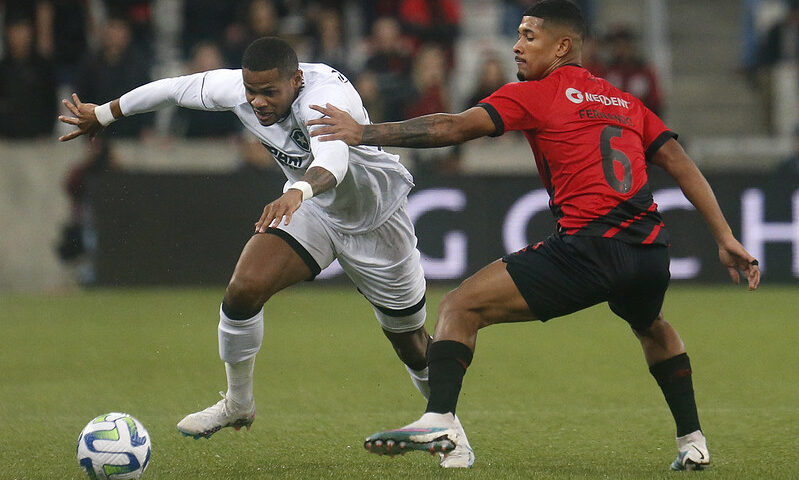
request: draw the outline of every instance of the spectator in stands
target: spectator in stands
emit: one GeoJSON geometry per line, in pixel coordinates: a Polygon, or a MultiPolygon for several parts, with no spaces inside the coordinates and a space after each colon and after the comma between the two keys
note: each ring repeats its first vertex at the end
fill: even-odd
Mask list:
{"type": "Polygon", "coordinates": [[[397,14],[397,4],[396,0],[373,0],[360,2],[360,12],[365,27],[363,32],[369,32],[373,30],[374,25],[379,19],[387,17],[395,18],[397,14]]]}
{"type": "Polygon", "coordinates": [[[796,61],[799,57],[799,0],[788,0],[788,12],[782,21],[778,22],[770,28],[766,34],[758,55],[758,65],[768,67],[772,66],[782,61],[796,61]]]}
{"type": "Polygon", "coordinates": [[[397,16],[402,26],[403,30],[413,41],[415,50],[419,50],[424,44],[435,44],[443,48],[446,55],[448,69],[452,67],[454,56],[454,44],[458,37],[460,29],[461,11],[459,0],[399,0],[397,10],[397,16]]]}
{"type": "Polygon", "coordinates": [[[243,5],[244,10],[239,14],[237,19],[225,29],[225,35],[222,45],[223,53],[226,65],[232,68],[238,68],[243,53],[247,46],[255,39],[266,36],[279,36],[279,9],[273,0],[252,0],[243,5]]]}
{"type": "MultiPolygon", "coordinates": [[[[134,88],[150,81],[150,65],[145,56],[132,43],[131,32],[126,20],[120,17],[111,17],[102,28],[101,45],[99,51],[86,57],[78,70],[75,81],[75,89],[80,97],[95,98],[99,101],[109,101],[134,88]]],[[[109,126],[107,134],[125,137],[133,137],[141,135],[153,124],[153,113],[134,117],[130,122],[122,122],[109,126]]]]}
{"type": "Polygon", "coordinates": [[[88,41],[92,18],[89,2],[82,0],[49,0],[39,2],[39,19],[36,32],[39,37],[40,52],[53,61],[58,84],[72,84],[78,66],[88,48],[88,41]]]}
{"type": "MultiPolygon", "coordinates": [[[[241,130],[237,117],[231,112],[227,111],[219,112],[212,112],[189,109],[177,109],[173,118],[171,129],[174,134],[188,138],[237,138],[241,130]]],[[[191,61],[188,66],[186,74],[195,73],[224,68],[224,63],[221,52],[218,46],[211,42],[201,42],[194,47],[191,61]]]]}
{"type": "Polygon", "coordinates": [[[64,189],[70,201],[70,217],[62,228],[61,237],[56,248],[59,258],[64,262],[76,265],[78,282],[83,285],[90,285],[96,282],[95,264],[94,266],[97,241],[93,215],[87,197],[87,183],[91,177],[95,177],[119,169],[118,165],[108,140],[106,136],[99,136],[86,141],[86,155],[84,160],[70,169],[64,181],[64,189]]]}
{"type": "Polygon", "coordinates": [[[450,105],[448,94],[446,61],[443,50],[439,47],[434,45],[426,45],[421,48],[416,56],[413,66],[412,80],[413,82],[414,94],[407,104],[403,114],[404,118],[409,118],[442,111],[449,111],[450,105]]]}
{"type": "Polygon", "coordinates": [[[384,98],[381,94],[379,76],[374,72],[370,70],[363,70],[356,78],[354,82],[355,88],[360,94],[364,107],[368,111],[371,122],[384,122],[387,115],[384,98]]]}
{"type": "Polygon", "coordinates": [[[311,61],[317,63],[323,63],[331,66],[349,78],[353,75],[350,63],[351,53],[347,47],[340,12],[332,8],[325,8],[317,15],[315,24],[313,28],[313,39],[311,47],[311,61]]]}
{"type": "Polygon", "coordinates": [[[183,54],[184,58],[191,58],[193,48],[201,42],[213,42],[219,44],[224,43],[226,30],[235,23],[237,13],[245,2],[244,0],[229,0],[225,1],[213,0],[192,0],[188,2],[183,2],[182,21],[183,21],[182,36],[183,54]]]}
{"type": "MultiPolygon", "coordinates": [[[[450,100],[448,95],[447,68],[447,62],[444,50],[437,45],[429,44],[421,47],[416,56],[413,67],[412,80],[415,93],[409,100],[404,110],[403,117],[410,118],[437,112],[445,112],[450,110],[450,100]]],[[[459,149],[454,146],[438,148],[413,150],[410,155],[415,164],[416,172],[422,174],[456,174],[462,172],[462,164],[459,149]]]]}
{"type": "Polygon", "coordinates": [[[34,50],[41,56],[47,58],[52,57],[53,44],[52,23],[48,17],[51,11],[50,6],[50,0],[33,0],[29,1],[11,0],[0,0],[0,19],[5,19],[4,28],[8,28],[12,24],[24,19],[29,20],[32,26],[34,34],[34,50]]]}
{"type": "Polygon", "coordinates": [[[772,134],[791,135],[791,127],[797,120],[795,107],[789,104],[797,95],[796,65],[799,60],[799,0],[788,0],[786,3],[788,7],[784,17],[768,28],[759,45],[754,70],[749,72],[749,78],[755,91],[760,97],[764,106],[769,129],[772,134]]]}
{"type": "Polygon", "coordinates": [[[588,32],[584,37],[582,53],[582,66],[594,75],[600,77],[605,78],[607,70],[607,65],[603,56],[603,48],[598,35],[593,32],[588,32]]]}
{"type": "Polygon", "coordinates": [[[794,131],[793,139],[794,145],[793,144],[794,149],[792,153],[778,165],[777,173],[782,176],[786,175],[795,176],[799,176],[799,124],[794,131]]]}
{"type": "Polygon", "coordinates": [[[109,14],[109,17],[117,17],[125,20],[128,25],[133,44],[146,56],[151,57],[154,53],[153,39],[154,39],[153,29],[152,6],[152,0],[104,0],[106,10],[109,14]]]}
{"type": "Polygon", "coordinates": [[[51,134],[55,125],[55,117],[58,109],[56,86],[53,65],[36,51],[34,28],[30,19],[23,17],[8,19],[5,30],[6,41],[3,58],[0,62],[0,137],[20,139],[45,136],[51,134]]]}
{"type": "Polygon", "coordinates": [[[605,72],[605,79],[616,87],[633,95],[638,98],[651,110],[660,117],[663,113],[663,97],[658,77],[653,67],[642,58],[635,43],[636,39],[634,34],[630,28],[624,25],[620,25],[613,28],[606,38],[610,53],[610,61],[605,72]]]}
{"type": "Polygon", "coordinates": [[[478,75],[478,82],[463,109],[467,109],[478,104],[483,99],[491,94],[506,83],[508,83],[505,75],[503,66],[500,61],[496,53],[492,52],[482,62],[478,75]]]}
{"type": "Polygon", "coordinates": [[[402,34],[400,25],[395,19],[388,17],[383,17],[374,22],[369,43],[371,52],[365,63],[365,70],[376,76],[383,105],[383,121],[394,121],[404,119],[402,115],[405,103],[413,93],[410,87],[410,74],[412,63],[409,46],[402,34]]]}

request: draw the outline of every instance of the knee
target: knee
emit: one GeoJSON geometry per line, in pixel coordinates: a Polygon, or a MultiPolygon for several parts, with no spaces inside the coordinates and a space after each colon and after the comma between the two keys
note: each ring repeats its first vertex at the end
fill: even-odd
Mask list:
{"type": "Polygon", "coordinates": [[[458,288],[447,293],[440,302],[438,309],[438,317],[437,322],[445,326],[455,326],[466,327],[475,331],[485,326],[479,306],[470,298],[462,293],[458,288]]]}
{"type": "Polygon", "coordinates": [[[665,319],[662,312],[660,312],[650,325],[645,328],[640,329],[636,328],[632,328],[638,338],[646,337],[644,338],[656,338],[662,336],[666,332],[674,329],[665,319]]]}
{"type": "Polygon", "coordinates": [[[267,290],[254,279],[239,275],[234,275],[227,287],[225,293],[224,302],[228,316],[233,316],[244,319],[250,318],[260,310],[270,295],[267,290]]]}

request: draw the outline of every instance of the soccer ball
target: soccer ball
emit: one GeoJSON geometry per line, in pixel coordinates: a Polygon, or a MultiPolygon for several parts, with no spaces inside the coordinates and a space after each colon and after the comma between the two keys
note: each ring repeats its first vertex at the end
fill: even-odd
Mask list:
{"type": "Polygon", "coordinates": [[[142,475],[149,463],[151,452],[151,443],[149,434],[140,422],[128,414],[112,412],[95,418],[87,424],[80,434],[77,447],[77,458],[80,465],[85,471],[90,479],[105,480],[137,479],[142,475]]]}

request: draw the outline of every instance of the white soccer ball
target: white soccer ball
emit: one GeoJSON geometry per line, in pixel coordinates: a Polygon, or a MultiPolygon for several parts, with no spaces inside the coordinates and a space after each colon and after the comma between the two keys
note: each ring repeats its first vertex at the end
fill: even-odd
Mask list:
{"type": "Polygon", "coordinates": [[[77,447],[77,460],[90,479],[110,480],[137,479],[142,475],[149,463],[151,452],[151,441],[148,432],[140,422],[126,413],[113,412],[101,415],[89,422],[80,434],[77,447]]]}

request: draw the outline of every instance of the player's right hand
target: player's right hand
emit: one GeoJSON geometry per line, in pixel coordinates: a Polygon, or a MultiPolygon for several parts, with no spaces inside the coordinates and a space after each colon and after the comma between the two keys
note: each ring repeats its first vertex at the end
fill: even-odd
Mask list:
{"type": "Polygon", "coordinates": [[[83,135],[88,135],[92,138],[102,131],[104,127],[100,124],[95,115],[94,110],[97,105],[90,103],[82,103],[77,94],[72,93],[72,102],[66,99],[62,99],[62,103],[75,117],[59,115],[58,120],[69,125],[73,125],[77,127],[74,131],[60,137],[59,140],[63,142],[68,141],[83,135]]]}
{"type": "Polygon", "coordinates": [[[326,141],[341,140],[351,146],[359,145],[363,137],[364,126],[355,121],[349,113],[334,106],[328,103],[325,107],[317,105],[310,105],[310,108],[319,112],[325,115],[324,117],[309,120],[306,124],[308,127],[315,126],[317,127],[309,129],[310,137],[320,136],[319,141],[326,141]]]}
{"type": "Polygon", "coordinates": [[[276,200],[265,206],[259,221],[255,223],[255,233],[264,233],[267,228],[278,226],[285,217],[285,225],[289,224],[293,214],[301,205],[303,196],[302,191],[295,189],[288,189],[283,195],[276,200]]]}
{"type": "Polygon", "coordinates": [[[754,290],[759,286],[760,280],[760,271],[758,261],[750,254],[746,250],[737,240],[731,239],[723,244],[719,244],[719,259],[728,269],[731,278],[736,285],[740,282],[740,278],[739,271],[743,272],[746,276],[748,283],[749,290],[754,290]]]}

